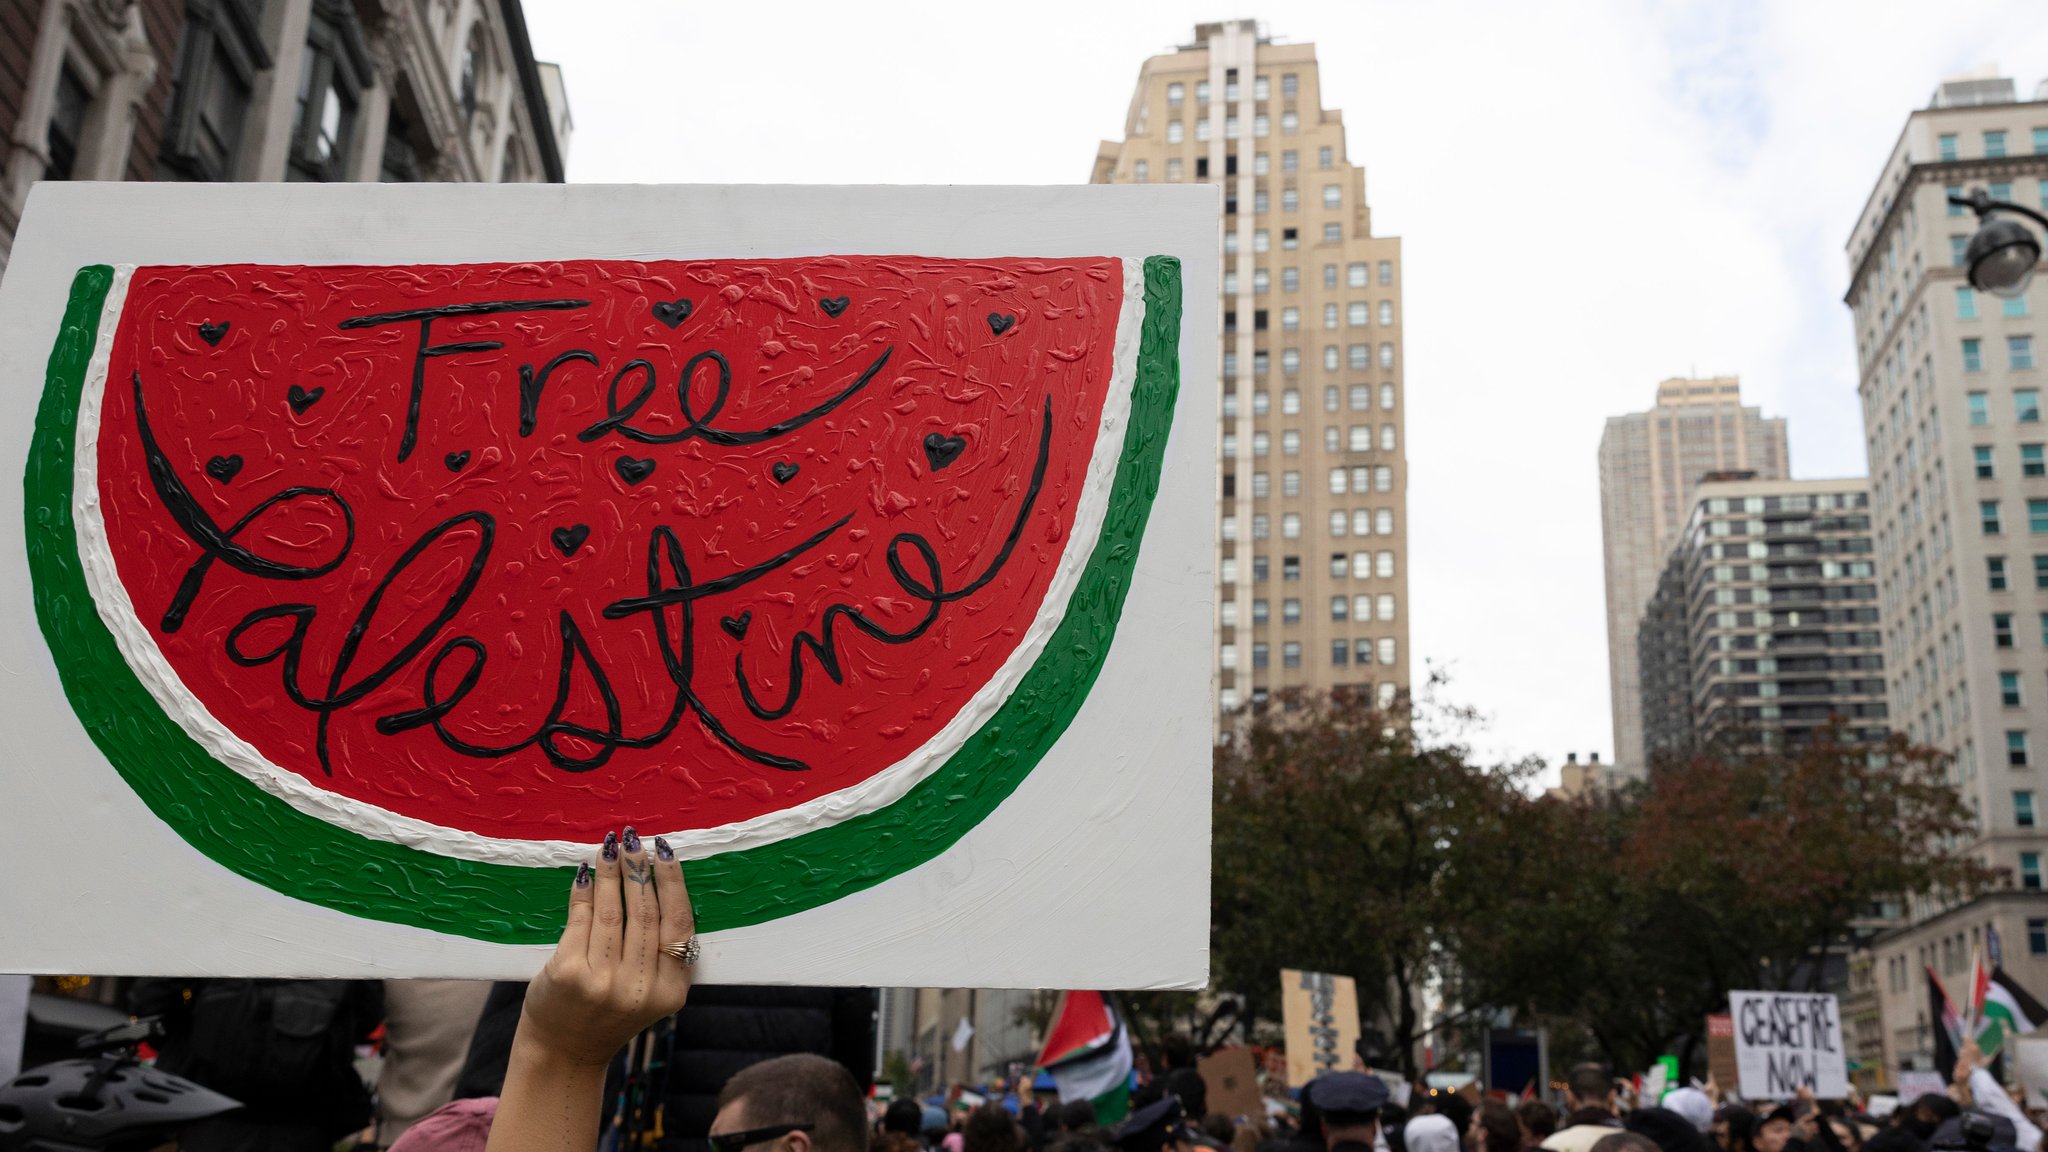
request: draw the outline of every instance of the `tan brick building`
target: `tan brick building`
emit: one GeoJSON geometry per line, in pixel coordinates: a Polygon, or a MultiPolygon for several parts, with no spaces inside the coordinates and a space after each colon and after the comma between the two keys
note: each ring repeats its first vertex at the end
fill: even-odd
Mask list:
{"type": "Polygon", "coordinates": [[[1102,143],[1091,178],[1095,183],[1208,182],[1223,188],[1221,398],[1217,647],[1219,704],[1226,733],[1234,710],[1298,690],[1364,687],[1389,704],[1409,688],[1406,489],[1400,240],[1372,233],[1363,169],[1348,160],[1341,113],[1323,107],[1314,45],[1270,43],[1250,19],[1199,25],[1192,43],[1144,62],[1128,114],[1124,141],[1102,143]]]}

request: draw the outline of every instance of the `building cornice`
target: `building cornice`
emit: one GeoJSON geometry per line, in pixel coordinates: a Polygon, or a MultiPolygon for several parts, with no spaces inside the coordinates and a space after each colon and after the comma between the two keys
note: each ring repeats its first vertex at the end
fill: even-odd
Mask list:
{"type": "Polygon", "coordinates": [[[531,122],[536,146],[547,182],[561,183],[565,182],[565,169],[537,62],[534,56],[520,0],[500,0],[500,5],[528,118],[531,122]]]}
{"type": "Polygon", "coordinates": [[[1922,162],[1911,165],[1900,185],[1901,192],[1880,220],[1871,242],[1853,270],[1842,302],[1854,310],[1861,286],[1883,247],[1877,241],[1890,232],[1910,201],[1912,192],[1923,181],[1944,185],[1964,183],[1971,177],[2026,175],[2048,172],[2048,154],[2029,153],[1996,158],[1981,158],[1922,162]]]}

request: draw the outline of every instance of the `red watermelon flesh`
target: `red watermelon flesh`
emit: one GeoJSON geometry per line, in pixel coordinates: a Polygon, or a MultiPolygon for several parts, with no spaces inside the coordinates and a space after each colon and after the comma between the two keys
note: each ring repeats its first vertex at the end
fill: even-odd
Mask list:
{"type": "Polygon", "coordinates": [[[271,763],[325,791],[430,824],[495,838],[592,840],[623,823],[667,831],[714,827],[784,809],[867,780],[928,742],[1001,667],[1038,615],[1073,526],[1110,385],[1123,286],[1118,261],[837,257],[793,260],[380,267],[143,267],[133,274],[114,339],[97,426],[97,487],[117,578],[183,691],[271,763]]]}

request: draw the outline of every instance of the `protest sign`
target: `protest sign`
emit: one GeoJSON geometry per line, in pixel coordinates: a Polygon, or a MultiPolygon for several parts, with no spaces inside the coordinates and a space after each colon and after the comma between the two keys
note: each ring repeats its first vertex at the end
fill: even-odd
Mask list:
{"type": "Polygon", "coordinates": [[[1709,1074],[1718,1086],[1727,1091],[1735,1091],[1739,1076],[1737,1063],[1733,1018],[1722,1013],[1706,1017],[1706,1045],[1709,1074]]]}
{"type": "Polygon", "coordinates": [[[1202,187],[918,188],[49,184],[31,194],[0,298],[0,520],[20,534],[0,554],[0,714],[18,770],[0,777],[0,970],[280,976],[530,976],[561,929],[574,868],[614,828],[662,835],[683,859],[703,937],[700,981],[1010,987],[1202,987],[1206,978],[1216,327],[1216,289],[1216,192],[1202,187]],[[90,830],[92,866],[50,870],[90,830]]]}
{"type": "Polygon", "coordinates": [[[1355,980],[1351,977],[1287,969],[1281,969],[1283,1022],[1286,1040],[1288,1086],[1299,1087],[1323,1072],[1355,1068],[1357,1060],[1355,1051],[1360,1032],[1355,980]]]}
{"type": "Polygon", "coordinates": [[[1730,993],[1730,1012],[1734,1025],[1740,1096],[1754,1100],[1791,1099],[1802,1086],[1810,1088],[1818,1099],[1840,1099],[1849,1093],[1838,1003],[1832,994],[1735,991],[1730,993]]]}
{"type": "Polygon", "coordinates": [[[1897,1095],[1901,1101],[1909,1103],[1925,1095],[1945,1095],[1948,1088],[1946,1081],[1938,1072],[1926,1070],[1904,1070],[1897,1073],[1897,1095]]]}
{"type": "Polygon", "coordinates": [[[1257,1080],[1255,1060],[1250,1049],[1241,1045],[1220,1049],[1199,1059],[1196,1067],[1207,1087],[1207,1101],[1210,1111],[1234,1117],[1260,1118],[1264,1115],[1262,1097],[1257,1080]]]}
{"type": "Polygon", "coordinates": [[[2048,1036],[2014,1036],[2009,1043],[2009,1050],[2013,1057],[2015,1074],[2026,1092],[2028,1108],[2048,1107],[2048,1036]]]}

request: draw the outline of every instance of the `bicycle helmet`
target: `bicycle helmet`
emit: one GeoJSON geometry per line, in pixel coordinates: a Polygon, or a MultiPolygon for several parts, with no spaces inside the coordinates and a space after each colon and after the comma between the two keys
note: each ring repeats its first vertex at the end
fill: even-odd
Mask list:
{"type": "Polygon", "coordinates": [[[106,1058],[61,1061],[29,1069],[0,1087],[0,1152],[125,1152],[155,1148],[173,1138],[178,1129],[193,1122],[240,1108],[241,1103],[183,1078],[125,1062],[110,1065],[106,1058]]]}

